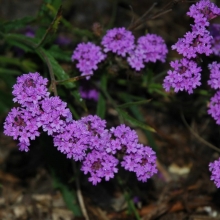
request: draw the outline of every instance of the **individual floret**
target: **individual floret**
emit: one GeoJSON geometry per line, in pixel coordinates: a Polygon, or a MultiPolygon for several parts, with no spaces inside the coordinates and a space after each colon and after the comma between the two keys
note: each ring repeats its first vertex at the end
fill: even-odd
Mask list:
{"type": "Polygon", "coordinates": [[[108,30],[106,34],[103,38],[101,43],[104,47],[104,52],[112,52],[123,57],[125,57],[127,53],[129,53],[134,47],[134,37],[131,32],[122,27],[123,28],[114,28],[110,30],[108,30]]]}
{"type": "Polygon", "coordinates": [[[213,180],[217,188],[220,188],[220,157],[217,161],[216,159],[215,161],[210,163],[209,165],[209,169],[211,173],[211,176],[210,180],[211,178],[212,182],[213,180]]]}
{"type": "MultiPolygon", "coordinates": [[[[76,61],[75,60],[78,62],[76,66],[82,72],[81,76],[88,75],[93,75],[93,71],[98,69],[98,68],[97,64],[104,60],[106,57],[106,55],[102,53],[101,48],[90,42],[86,43],[80,43],[73,52],[72,59],[72,61],[76,61]]],[[[86,78],[88,79],[91,77],[89,76],[86,78]]]]}

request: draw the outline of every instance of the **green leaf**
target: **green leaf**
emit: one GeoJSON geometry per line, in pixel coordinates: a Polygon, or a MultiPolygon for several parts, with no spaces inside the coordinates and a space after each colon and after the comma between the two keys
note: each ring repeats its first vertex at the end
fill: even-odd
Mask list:
{"type": "Polygon", "coordinates": [[[0,68],[0,75],[5,75],[3,74],[8,75],[20,75],[21,73],[22,72],[14,69],[2,68],[0,68]]]}
{"type": "Polygon", "coordinates": [[[33,52],[32,48],[28,46],[28,45],[23,42],[18,41],[14,39],[9,39],[8,42],[9,44],[17,47],[25,51],[26,52],[33,52]]]}
{"type": "Polygon", "coordinates": [[[119,108],[124,108],[132,106],[141,105],[148,103],[152,100],[150,99],[148,100],[143,100],[134,102],[130,102],[116,106],[119,108]]]}
{"type": "Polygon", "coordinates": [[[20,19],[19,19],[11,21],[4,22],[4,23],[0,25],[0,28],[2,32],[7,33],[11,31],[12,31],[23,28],[27,27],[27,25],[28,25],[36,19],[33,17],[28,16],[20,19]]]}
{"type": "MultiPolygon", "coordinates": [[[[64,80],[69,79],[69,76],[68,75],[59,64],[55,58],[50,54],[50,52],[43,49],[41,49],[45,54],[49,60],[52,66],[54,73],[58,80],[64,80]]],[[[75,84],[70,82],[66,82],[64,85],[68,88],[75,88],[76,86],[75,84]]]]}
{"type": "MultiPolygon", "coordinates": [[[[105,118],[106,108],[106,101],[103,95],[103,94],[100,93],[99,96],[99,98],[97,106],[96,114],[103,119],[105,118]]],[[[100,87],[101,87],[103,91],[106,91],[107,85],[107,75],[105,74],[103,74],[101,79],[101,83],[100,87]]]]}
{"type": "Polygon", "coordinates": [[[61,49],[58,45],[54,45],[47,51],[57,60],[58,60],[66,62],[70,62],[71,60],[72,50],[71,52],[69,51],[65,51],[61,49]]]}
{"type": "MultiPolygon", "coordinates": [[[[147,130],[144,130],[144,132],[148,140],[150,146],[156,151],[157,151],[157,146],[155,142],[154,138],[151,132],[147,130]]],[[[137,120],[142,121],[144,120],[144,118],[141,113],[137,106],[130,106],[129,108],[132,113],[137,120]]],[[[129,96],[123,95],[125,96],[121,96],[121,97],[123,100],[124,101],[129,102],[130,100],[129,96]]]]}
{"type": "Polygon", "coordinates": [[[120,115],[127,121],[134,125],[144,129],[145,130],[153,132],[156,132],[155,129],[149,126],[144,123],[137,120],[131,116],[126,112],[120,109],[117,109],[120,115]]]}

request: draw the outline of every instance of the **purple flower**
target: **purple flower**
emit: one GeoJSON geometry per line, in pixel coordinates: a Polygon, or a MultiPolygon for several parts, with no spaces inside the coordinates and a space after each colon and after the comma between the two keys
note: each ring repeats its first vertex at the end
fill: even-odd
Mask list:
{"type": "Polygon", "coordinates": [[[85,159],[82,163],[82,167],[81,169],[84,173],[85,174],[89,173],[91,176],[89,177],[89,181],[93,183],[93,185],[95,185],[101,181],[101,178],[105,178],[106,181],[109,181],[109,179],[114,177],[114,173],[118,173],[118,169],[116,167],[118,163],[118,161],[114,156],[110,155],[107,153],[102,151],[102,152],[95,150],[94,150],[87,154],[87,155],[85,159]]]}
{"type": "Polygon", "coordinates": [[[75,160],[76,161],[81,161],[85,158],[87,149],[88,149],[89,145],[89,132],[86,127],[85,125],[78,121],[73,121],[65,126],[65,130],[63,130],[63,132],[53,135],[54,137],[54,146],[56,146],[59,151],[67,155],[67,158],[71,158],[75,160]]]}
{"type": "Polygon", "coordinates": [[[129,171],[135,172],[137,177],[139,181],[145,182],[150,178],[156,173],[157,173],[156,162],[156,156],[154,151],[148,146],[143,146],[142,144],[138,144],[137,146],[137,150],[135,153],[131,153],[127,154],[123,157],[123,162],[122,160],[121,164],[123,168],[129,171]]]}
{"type": "Polygon", "coordinates": [[[217,161],[216,159],[215,161],[210,163],[209,165],[209,169],[211,173],[211,176],[210,180],[211,178],[212,182],[213,180],[217,188],[220,188],[220,157],[217,161]]]}
{"type": "Polygon", "coordinates": [[[36,137],[40,135],[39,130],[38,132],[39,126],[37,126],[37,115],[33,116],[32,112],[22,108],[12,108],[5,120],[4,125],[4,134],[8,136],[12,136],[14,140],[19,140],[19,150],[26,151],[26,153],[29,149],[28,147],[30,144],[30,140],[34,140],[36,137]]]}
{"type": "Polygon", "coordinates": [[[148,34],[145,36],[143,36],[139,38],[137,44],[137,48],[141,51],[142,51],[144,62],[155,62],[158,60],[162,62],[165,62],[166,55],[168,52],[168,50],[163,38],[155,34],[148,34]]]}
{"type": "Polygon", "coordinates": [[[71,39],[64,35],[60,35],[56,38],[55,43],[61,46],[66,46],[70,44],[71,43],[71,39]]]}
{"type": "Polygon", "coordinates": [[[143,51],[136,47],[134,51],[133,49],[133,51],[129,53],[129,57],[127,59],[128,62],[131,67],[137,71],[139,71],[145,67],[144,62],[143,55],[143,51]]]}
{"type": "Polygon", "coordinates": [[[80,86],[79,90],[80,96],[84,99],[93,100],[97,102],[99,98],[99,91],[97,89],[93,88],[89,88],[84,86],[80,86]]]}
{"type": "Polygon", "coordinates": [[[215,95],[212,97],[209,105],[208,114],[210,114],[214,119],[219,126],[220,124],[220,91],[217,91],[215,95]]]}
{"type": "Polygon", "coordinates": [[[210,70],[210,80],[208,80],[208,84],[212,87],[210,88],[216,89],[220,89],[220,63],[214,62],[208,65],[208,66],[210,70]]]}
{"type": "Polygon", "coordinates": [[[195,23],[199,23],[200,22],[202,18],[206,18],[207,20],[208,21],[215,18],[216,17],[220,15],[220,8],[219,8],[213,3],[209,0],[200,0],[200,1],[195,4],[194,4],[189,8],[189,12],[187,12],[187,15],[195,19],[195,23]]]}
{"type": "Polygon", "coordinates": [[[205,54],[208,56],[213,52],[211,43],[212,39],[212,35],[211,37],[209,30],[208,32],[205,28],[199,28],[198,30],[198,26],[194,25],[192,27],[193,31],[191,32],[187,32],[184,36],[184,38],[179,38],[176,44],[172,46],[173,51],[174,50],[177,50],[178,53],[189,59],[191,58],[195,58],[197,56],[197,52],[199,54],[205,54]]]}
{"type": "Polygon", "coordinates": [[[220,56],[220,24],[211,24],[210,27],[210,33],[212,37],[213,37],[211,41],[213,53],[218,56],[220,56]]]}
{"type": "Polygon", "coordinates": [[[17,83],[13,86],[13,89],[12,94],[16,97],[12,100],[15,102],[19,102],[18,103],[25,107],[29,107],[38,104],[39,101],[50,96],[46,86],[48,82],[47,78],[43,78],[40,74],[36,72],[36,73],[23,74],[23,75],[18,77],[17,79],[17,83]]]}
{"type": "Polygon", "coordinates": [[[65,129],[66,123],[72,120],[71,112],[70,111],[67,107],[67,103],[63,102],[59,97],[49,97],[51,98],[46,98],[40,103],[41,105],[41,113],[40,117],[38,117],[37,121],[38,127],[42,126],[43,131],[47,132],[49,136],[53,134],[53,133],[57,133],[61,132],[65,129]]]}
{"type": "Polygon", "coordinates": [[[88,136],[89,144],[88,142],[89,147],[91,150],[96,149],[100,151],[105,151],[105,150],[110,143],[110,138],[111,136],[108,130],[104,128],[106,127],[106,121],[101,119],[101,118],[96,115],[89,115],[85,117],[83,117],[78,121],[81,123],[85,125],[87,130],[89,131],[89,138],[88,136]]]}
{"type": "MultiPolygon", "coordinates": [[[[102,53],[101,48],[90,42],[86,43],[82,43],[78,44],[76,48],[73,52],[72,59],[72,61],[78,61],[77,66],[76,64],[77,68],[83,73],[80,75],[93,75],[93,71],[98,69],[98,68],[97,64],[104,60],[106,57],[106,55],[102,53]]],[[[86,78],[88,79],[91,77],[89,76],[86,78]]]]}
{"type": "Polygon", "coordinates": [[[184,58],[180,60],[171,61],[170,64],[173,69],[174,67],[174,71],[170,70],[166,73],[169,74],[165,77],[164,81],[163,86],[166,91],[170,91],[170,88],[174,88],[174,92],[182,91],[184,90],[188,92],[189,94],[193,93],[193,89],[197,88],[196,87],[201,85],[201,81],[200,83],[201,77],[201,67],[198,67],[196,63],[194,61],[184,58]]]}
{"type": "Polygon", "coordinates": [[[131,32],[122,27],[123,28],[114,28],[110,30],[108,30],[106,34],[103,38],[101,43],[104,47],[104,52],[110,52],[108,51],[115,53],[120,56],[125,57],[127,53],[129,53],[134,47],[134,37],[131,32]]]}
{"type": "Polygon", "coordinates": [[[106,148],[106,152],[114,154],[118,151],[123,151],[123,153],[129,153],[133,152],[134,153],[137,151],[136,146],[138,143],[138,137],[135,131],[130,129],[131,128],[123,124],[122,124],[114,128],[113,126],[110,130],[111,138],[110,143],[106,148]]]}
{"type": "Polygon", "coordinates": [[[135,49],[129,53],[129,57],[127,59],[128,62],[132,68],[136,69],[136,71],[140,71],[140,69],[144,68],[144,63],[152,62],[156,62],[158,60],[162,62],[165,62],[166,54],[167,56],[168,51],[167,47],[163,39],[155,34],[148,34],[145,36],[143,36],[138,39],[137,45],[135,49]]]}

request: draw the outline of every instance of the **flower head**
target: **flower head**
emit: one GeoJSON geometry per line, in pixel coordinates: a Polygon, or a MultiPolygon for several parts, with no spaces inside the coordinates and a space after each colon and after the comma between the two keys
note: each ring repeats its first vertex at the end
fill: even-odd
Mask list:
{"type": "Polygon", "coordinates": [[[117,173],[118,171],[117,167],[118,161],[115,157],[105,152],[101,152],[96,150],[94,150],[87,154],[87,155],[85,159],[82,164],[82,168],[81,169],[84,173],[85,174],[89,173],[91,176],[89,177],[89,181],[93,183],[93,185],[95,185],[100,182],[102,178],[105,178],[106,181],[109,181],[109,179],[114,177],[114,173],[117,173]]]}
{"type": "Polygon", "coordinates": [[[64,131],[53,135],[54,139],[54,146],[56,146],[58,150],[64,154],[66,154],[68,159],[69,158],[73,159],[76,161],[81,161],[85,158],[87,149],[88,149],[89,145],[89,132],[86,127],[85,125],[78,121],[73,121],[71,122],[65,126],[65,130],[62,130],[64,131]]]}
{"type": "Polygon", "coordinates": [[[200,0],[200,1],[195,4],[194,4],[189,8],[189,12],[187,12],[187,15],[195,19],[195,23],[199,23],[203,18],[207,19],[207,21],[211,20],[220,15],[220,8],[219,8],[213,3],[209,0],[200,0]]]}
{"type": "Polygon", "coordinates": [[[193,31],[189,32],[187,32],[184,36],[184,38],[179,38],[176,44],[172,46],[173,51],[174,49],[177,50],[178,53],[183,55],[184,57],[189,59],[194,58],[198,55],[196,54],[204,54],[208,56],[213,53],[211,42],[212,42],[212,36],[211,36],[209,31],[208,31],[204,28],[199,28],[198,30],[198,26],[194,25],[192,27],[193,31]]]}
{"type": "Polygon", "coordinates": [[[67,107],[67,103],[63,102],[60,98],[56,96],[56,97],[45,98],[40,104],[41,108],[41,113],[40,117],[38,117],[37,121],[38,127],[42,126],[43,131],[47,132],[49,136],[53,134],[53,133],[57,133],[61,132],[65,129],[66,123],[72,121],[72,116],[70,111],[67,107]]]}
{"type": "Polygon", "coordinates": [[[15,97],[12,101],[17,102],[20,104],[25,107],[29,107],[34,105],[38,103],[41,100],[50,96],[46,86],[48,82],[47,78],[43,78],[40,74],[36,72],[36,73],[23,74],[23,75],[18,77],[17,79],[17,83],[13,86],[13,90],[12,93],[15,97]]]}
{"type": "Polygon", "coordinates": [[[163,39],[159,36],[155,34],[148,34],[144,36],[143,36],[138,39],[137,44],[134,50],[131,51],[127,60],[130,66],[138,71],[140,71],[143,67],[144,69],[144,63],[152,62],[156,62],[158,60],[162,62],[165,62],[166,54],[167,56],[168,51],[167,47],[163,39]]]}
{"type": "MultiPolygon", "coordinates": [[[[98,69],[98,68],[97,64],[104,60],[106,57],[106,55],[102,53],[101,48],[90,42],[86,43],[80,43],[73,52],[72,59],[72,61],[78,61],[77,65],[76,65],[78,69],[82,72],[82,76],[84,75],[93,75],[93,71],[98,69]]],[[[88,76],[87,79],[91,78],[88,76]]]]}
{"type": "Polygon", "coordinates": [[[26,152],[30,149],[28,147],[30,144],[30,140],[34,140],[36,137],[40,135],[40,134],[39,130],[38,132],[39,126],[37,126],[37,115],[33,116],[32,112],[22,108],[12,108],[12,109],[8,114],[5,120],[4,125],[4,134],[9,136],[13,136],[14,140],[19,140],[19,149],[26,152]]]}
{"type": "Polygon", "coordinates": [[[170,64],[173,69],[174,67],[174,70],[170,70],[166,73],[169,74],[165,77],[164,81],[163,86],[166,91],[169,91],[171,87],[175,89],[173,90],[176,92],[186,90],[189,94],[193,93],[193,89],[194,89],[201,84],[200,79],[201,81],[201,67],[198,67],[196,63],[194,61],[184,58],[180,60],[171,61],[170,64]]]}
{"type": "Polygon", "coordinates": [[[126,54],[130,52],[134,47],[134,37],[131,32],[122,27],[123,28],[114,28],[110,30],[108,30],[106,34],[103,38],[101,43],[104,47],[104,51],[107,52],[112,52],[124,57],[126,56],[126,54]]]}
{"type": "Polygon", "coordinates": [[[137,147],[137,151],[134,153],[130,153],[125,155],[121,164],[125,169],[130,171],[135,172],[138,179],[139,180],[143,182],[145,182],[150,178],[156,173],[157,173],[156,162],[156,156],[154,151],[148,146],[143,146],[142,144],[138,144],[137,147]]]}

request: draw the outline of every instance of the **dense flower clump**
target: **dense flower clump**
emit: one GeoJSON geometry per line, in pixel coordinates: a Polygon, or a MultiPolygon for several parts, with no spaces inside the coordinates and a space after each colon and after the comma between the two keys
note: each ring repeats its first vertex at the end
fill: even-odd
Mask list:
{"type": "Polygon", "coordinates": [[[184,90],[191,94],[195,88],[202,84],[200,82],[201,75],[200,77],[201,68],[196,65],[196,59],[199,54],[204,54],[208,56],[214,52],[213,47],[213,35],[208,28],[210,24],[209,21],[216,17],[220,15],[220,9],[213,3],[208,0],[202,0],[191,6],[187,15],[194,19],[194,23],[195,24],[191,25],[192,30],[186,33],[183,38],[179,38],[176,44],[172,46],[172,49],[175,50],[184,57],[182,60],[188,60],[188,64],[193,64],[193,66],[183,68],[179,68],[179,72],[173,65],[175,63],[171,62],[170,64],[174,69],[174,71],[168,71],[168,76],[165,77],[163,86],[167,92],[172,88],[174,88],[174,92],[182,91],[184,90]],[[191,75],[188,71],[187,76],[185,71],[182,70],[185,69],[192,70],[190,69],[193,68],[191,75]]]}
{"type": "MultiPolygon", "coordinates": [[[[102,37],[101,45],[103,48],[103,52],[101,52],[101,47],[96,46],[92,43],[82,43],[77,46],[73,53],[72,57],[72,61],[77,60],[77,67],[83,75],[92,75],[93,71],[97,69],[97,64],[105,59],[107,54],[103,58],[103,54],[110,52],[119,56],[126,58],[129,66],[137,71],[139,71],[144,68],[146,63],[159,61],[164,62],[168,51],[167,47],[163,39],[159,36],[155,34],[148,34],[139,38],[137,41],[137,44],[135,44],[135,39],[131,31],[125,29],[123,26],[119,28],[115,28],[108,30],[106,34],[102,37]],[[94,53],[97,53],[97,56],[94,56],[94,53]]],[[[88,76],[87,79],[91,79],[88,76]]]]}
{"type": "Polygon", "coordinates": [[[10,111],[4,123],[4,134],[10,136],[19,141],[19,150],[29,152],[30,141],[41,135],[41,131],[47,132],[47,134],[53,137],[54,145],[59,151],[71,159],[82,162],[82,166],[81,170],[86,174],[90,174],[89,181],[95,185],[100,182],[103,178],[107,181],[112,178],[118,170],[117,166],[120,162],[117,156],[117,152],[124,156],[124,161],[120,164],[126,169],[135,172],[139,180],[146,182],[153,174],[157,173],[156,164],[156,155],[150,147],[138,144],[138,137],[135,131],[124,125],[120,125],[114,128],[106,129],[106,121],[95,115],[89,115],[78,120],[73,120],[72,115],[66,103],[62,101],[59,97],[50,97],[46,87],[48,80],[41,77],[39,73],[29,73],[18,77],[17,82],[13,88],[14,102],[18,102],[21,106],[13,109],[10,111]],[[129,168],[129,156],[133,161],[133,168],[129,168]]]}

